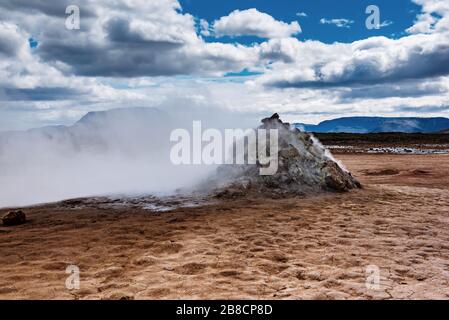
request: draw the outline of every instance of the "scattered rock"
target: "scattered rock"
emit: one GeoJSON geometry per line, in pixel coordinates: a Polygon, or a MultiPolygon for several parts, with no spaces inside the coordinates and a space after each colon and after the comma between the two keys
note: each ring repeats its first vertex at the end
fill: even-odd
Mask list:
{"type": "Polygon", "coordinates": [[[26,221],[26,217],[25,213],[21,210],[16,210],[18,211],[11,211],[4,216],[3,215],[2,221],[4,226],[14,226],[24,224],[26,221]]]}
{"type": "Polygon", "coordinates": [[[170,266],[165,266],[164,265],[163,270],[168,271],[174,271],[175,270],[174,267],[170,266]]]}
{"type": "Polygon", "coordinates": [[[306,280],[307,278],[306,279],[306,274],[304,270],[299,270],[296,274],[296,278],[299,280],[306,280]]]}
{"type": "Polygon", "coordinates": [[[320,281],[320,282],[325,280],[325,279],[321,273],[317,271],[312,271],[307,274],[307,279],[315,281],[320,281]]]}

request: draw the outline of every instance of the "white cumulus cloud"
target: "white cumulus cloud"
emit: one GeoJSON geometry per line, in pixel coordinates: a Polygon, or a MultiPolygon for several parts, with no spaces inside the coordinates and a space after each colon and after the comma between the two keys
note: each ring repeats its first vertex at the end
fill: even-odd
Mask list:
{"type": "Polygon", "coordinates": [[[214,29],[217,36],[256,36],[262,38],[286,38],[301,32],[301,28],[298,22],[296,21],[289,23],[277,20],[268,14],[261,12],[254,8],[246,10],[235,10],[227,16],[222,17],[214,22],[214,29]]]}
{"type": "Polygon", "coordinates": [[[331,19],[324,18],[320,19],[320,21],[321,24],[329,24],[334,25],[340,28],[350,28],[351,24],[355,23],[353,22],[355,21],[343,18],[335,18],[331,19]]]}

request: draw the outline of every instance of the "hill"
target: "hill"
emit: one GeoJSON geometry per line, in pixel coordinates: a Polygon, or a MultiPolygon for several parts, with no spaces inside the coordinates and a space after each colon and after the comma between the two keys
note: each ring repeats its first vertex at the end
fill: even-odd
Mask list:
{"type": "Polygon", "coordinates": [[[392,118],[384,117],[346,117],[324,121],[316,125],[312,125],[300,123],[293,124],[298,128],[302,128],[306,131],[320,133],[381,133],[390,132],[413,133],[434,133],[449,128],[449,119],[441,117],[437,118],[423,118],[401,117],[392,118]]]}

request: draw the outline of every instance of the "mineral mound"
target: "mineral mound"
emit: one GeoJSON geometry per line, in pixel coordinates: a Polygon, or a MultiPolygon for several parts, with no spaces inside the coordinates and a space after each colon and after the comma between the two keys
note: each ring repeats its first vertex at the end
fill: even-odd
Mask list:
{"type": "Polygon", "coordinates": [[[361,185],[331,154],[312,134],[291,127],[289,123],[283,123],[278,114],[274,114],[273,116],[262,120],[262,124],[258,129],[278,129],[278,170],[274,175],[260,175],[261,163],[238,165],[223,165],[218,168],[216,173],[207,183],[209,190],[213,189],[218,197],[224,197],[233,198],[253,192],[268,194],[272,196],[282,196],[314,194],[327,191],[344,192],[357,188],[361,188],[361,185]]]}

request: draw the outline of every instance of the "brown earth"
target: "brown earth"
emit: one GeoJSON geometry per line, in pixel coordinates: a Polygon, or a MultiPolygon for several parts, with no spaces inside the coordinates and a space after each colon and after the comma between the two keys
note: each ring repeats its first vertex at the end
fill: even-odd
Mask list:
{"type": "Polygon", "coordinates": [[[22,226],[0,227],[0,298],[7,299],[179,299],[398,299],[449,298],[449,155],[357,155],[345,154],[338,156],[364,185],[365,189],[343,194],[327,194],[310,198],[270,199],[240,199],[202,207],[181,209],[159,214],[137,209],[74,209],[62,204],[54,204],[25,209],[29,221],[22,226]],[[65,287],[67,266],[73,264],[80,268],[80,290],[69,290],[65,287]],[[378,266],[380,273],[380,288],[367,288],[367,267],[371,265],[378,266]]]}

